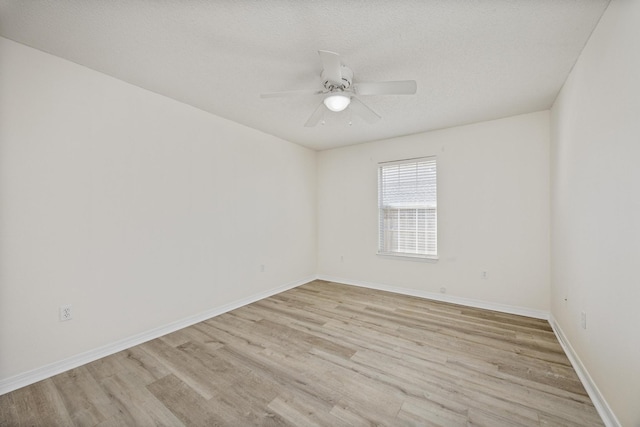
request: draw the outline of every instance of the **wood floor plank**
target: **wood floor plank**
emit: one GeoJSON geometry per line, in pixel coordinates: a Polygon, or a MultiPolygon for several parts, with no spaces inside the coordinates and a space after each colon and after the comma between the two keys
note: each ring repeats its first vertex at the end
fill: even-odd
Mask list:
{"type": "Polygon", "coordinates": [[[86,365],[60,374],[52,378],[58,392],[74,424],[79,425],[94,425],[118,414],[118,409],[114,403],[100,386],[96,380],[90,373],[86,365]]]}
{"type": "Polygon", "coordinates": [[[435,425],[458,426],[466,426],[468,418],[468,408],[464,408],[458,411],[452,409],[436,403],[429,401],[414,399],[407,399],[403,404],[401,409],[398,414],[398,419],[404,419],[418,423],[425,423],[435,425]]]}
{"type": "Polygon", "coordinates": [[[135,375],[142,382],[146,385],[151,383],[159,379],[163,378],[171,373],[170,369],[169,369],[148,353],[140,346],[136,346],[120,352],[116,354],[122,354],[120,362],[129,375],[135,375]]]}
{"type": "Polygon", "coordinates": [[[223,411],[219,411],[219,405],[209,404],[207,400],[178,378],[175,375],[171,374],[147,386],[147,389],[160,401],[185,425],[208,426],[218,426],[229,425],[230,420],[224,418],[223,411]]]}
{"type": "Polygon", "coordinates": [[[274,426],[340,425],[360,426],[381,425],[404,426],[603,426],[602,422],[547,321],[317,280],[104,358],[0,397],[0,426],[226,426],[249,425],[274,426]]]}
{"type": "MultiPolygon", "coordinates": [[[[204,398],[209,399],[216,394],[216,373],[200,363],[184,351],[179,348],[175,348],[167,344],[161,339],[157,339],[146,343],[142,345],[143,349],[157,360],[161,364],[165,366],[174,375],[187,384],[204,398]]],[[[221,370],[227,367],[220,367],[221,370]]]]}
{"type": "Polygon", "coordinates": [[[153,425],[158,426],[179,426],[181,423],[175,415],[147,389],[145,384],[138,382],[136,378],[125,373],[120,373],[105,379],[101,382],[102,388],[106,391],[112,402],[117,406],[119,413],[117,419],[123,424],[141,426],[153,425]]]}
{"type": "Polygon", "coordinates": [[[51,379],[47,379],[39,382],[31,386],[16,391],[14,395],[9,394],[0,396],[0,426],[8,426],[12,424],[30,426],[40,426],[45,427],[52,424],[57,425],[71,425],[73,422],[51,379]]]}

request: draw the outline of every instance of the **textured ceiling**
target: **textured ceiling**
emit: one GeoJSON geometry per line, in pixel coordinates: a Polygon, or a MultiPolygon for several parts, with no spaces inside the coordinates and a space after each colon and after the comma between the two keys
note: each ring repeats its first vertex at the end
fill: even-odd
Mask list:
{"type": "Polygon", "coordinates": [[[249,1],[173,0],[0,0],[0,35],[259,130],[314,149],[323,149],[548,109],[606,7],[609,0],[400,0],[396,1],[292,0],[249,1]],[[354,81],[417,80],[418,93],[411,96],[364,96],[360,99],[382,116],[382,120],[372,125],[347,111],[325,114],[325,124],[305,129],[304,124],[321,100],[319,96],[261,99],[259,93],[299,89],[321,89],[319,60],[317,50],[336,51],[354,72],[354,81]]]}

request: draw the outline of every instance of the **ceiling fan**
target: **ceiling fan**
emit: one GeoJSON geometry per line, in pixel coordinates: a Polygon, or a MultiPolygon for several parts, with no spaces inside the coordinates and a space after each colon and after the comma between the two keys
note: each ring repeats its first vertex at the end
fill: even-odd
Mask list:
{"type": "Polygon", "coordinates": [[[325,113],[325,108],[331,111],[338,112],[349,108],[368,122],[373,123],[381,119],[379,115],[361,101],[357,96],[372,95],[408,95],[415,94],[417,90],[417,83],[413,80],[377,82],[365,82],[353,83],[353,70],[341,63],[339,54],[329,51],[319,50],[319,54],[323,69],[321,74],[323,89],[319,90],[296,90],[261,94],[261,98],[283,97],[305,95],[324,95],[323,102],[321,102],[305,124],[306,127],[313,127],[318,123],[325,113]]]}

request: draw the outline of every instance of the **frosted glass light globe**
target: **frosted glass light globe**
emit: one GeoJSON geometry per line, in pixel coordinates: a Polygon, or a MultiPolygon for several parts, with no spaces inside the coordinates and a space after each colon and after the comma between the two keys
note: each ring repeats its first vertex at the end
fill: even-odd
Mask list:
{"type": "Polygon", "coordinates": [[[344,110],[350,103],[350,97],[342,94],[333,94],[335,95],[330,95],[325,98],[323,102],[328,109],[335,112],[339,112],[344,110]]]}

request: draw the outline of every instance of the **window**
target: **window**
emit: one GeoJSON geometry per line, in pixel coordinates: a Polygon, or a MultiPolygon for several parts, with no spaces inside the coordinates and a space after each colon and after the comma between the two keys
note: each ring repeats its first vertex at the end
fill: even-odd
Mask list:
{"type": "Polygon", "coordinates": [[[436,179],[436,157],[426,157],[415,159],[383,163],[379,163],[379,244],[378,253],[382,255],[388,255],[430,258],[437,258],[437,202],[436,179]]]}

